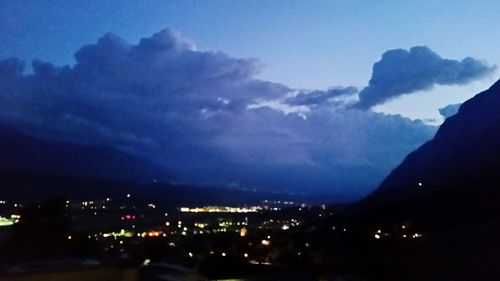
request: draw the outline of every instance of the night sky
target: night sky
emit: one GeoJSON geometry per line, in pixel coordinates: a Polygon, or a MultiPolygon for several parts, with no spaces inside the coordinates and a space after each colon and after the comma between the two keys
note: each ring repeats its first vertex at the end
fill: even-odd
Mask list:
{"type": "Polygon", "coordinates": [[[500,35],[492,31],[498,24],[497,12],[500,5],[497,1],[379,1],[332,1],[105,1],[0,1],[0,122],[38,136],[61,141],[111,146],[164,165],[175,180],[195,184],[226,185],[275,190],[336,193],[356,197],[371,191],[410,152],[431,138],[445,117],[454,114],[460,104],[496,80],[498,73],[500,35]]]}

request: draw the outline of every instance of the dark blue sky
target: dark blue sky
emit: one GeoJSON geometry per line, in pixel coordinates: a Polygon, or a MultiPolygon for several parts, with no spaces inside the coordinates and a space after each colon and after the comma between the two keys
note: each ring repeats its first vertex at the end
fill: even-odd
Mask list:
{"type": "Polygon", "coordinates": [[[497,17],[490,5],[499,6],[495,1],[474,2],[438,1],[340,1],[323,1],[116,1],[0,1],[0,59],[15,56],[20,58],[0,61],[0,121],[46,137],[71,141],[109,145],[145,156],[166,166],[181,181],[209,184],[235,184],[251,187],[360,195],[370,190],[411,151],[432,137],[436,127],[428,125],[443,122],[437,109],[462,102],[495,80],[497,71],[494,65],[500,61],[496,48],[500,40],[496,34],[487,32],[497,23],[497,17]]]}

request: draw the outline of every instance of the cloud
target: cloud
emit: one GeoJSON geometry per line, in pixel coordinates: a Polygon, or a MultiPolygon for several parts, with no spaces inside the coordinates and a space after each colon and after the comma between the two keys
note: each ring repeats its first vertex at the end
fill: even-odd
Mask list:
{"type": "Polygon", "coordinates": [[[220,184],[237,183],[242,186],[304,192],[333,192],[353,197],[362,195],[375,187],[407,154],[432,137],[437,128],[396,115],[389,115],[351,108],[341,101],[330,102],[344,95],[352,95],[356,90],[351,87],[301,93],[291,98],[297,91],[281,84],[256,79],[260,66],[257,60],[234,58],[220,52],[198,51],[193,42],[175,31],[167,29],[132,44],[113,34],[106,34],[95,43],[84,46],[75,53],[76,64],[59,67],[46,62],[32,61],[33,73],[24,73],[24,63],[18,59],[12,58],[0,61],[0,122],[39,136],[63,141],[111,146],[151,159],[167,167],[176,180],[198,184],[220,184]],[[308,109],[300,112],[293,111],[297,104],[308,109]]]}
{"type": "Polygon", "coordinates": [[[400,96],[418,91],[431,89],[435,85],[463,85],[492,73],[495,67],[473,58],[467,57],[460,61],[447,59],[441,57],[429,48],[424,46],[416,46],[409,50],[399,49],[391,50],[384,53],[381,60],[374,64],[371,78],[368,86],[363,89],[359,95],[359,102],[354,106],[363,109],[368,109],[375,105],[384,103],[387,101],[400,96]]]}
{"type": "Polygon", "coordinates": [[[73,67],[56,67],[48,63],[33,61],[34,74],[22,75],[23,63],[16,59],[6,59],[0,66],[3,80],[1,115],[13,122],[32,124],[36,123],[48,134],[67,136],[71,139],[88,142],[101,141],[111,141],[117,145],[130,145],[130,140],[156,140],[158,135],[175,136],[178,144],[194,142],[197,134],[210,134],[223,128],[224,124],[212,119],[222,119],[245,109],[247,104],[263,99],[280,97],[290,90],[282,85],[252,79],[259,69],[257,61],[231,58],[222,53],[198,52],[193,45],[172,30],[164,30],[150,37],[142,39],[138,44],[132,45],[115,35],[107,34],[93,44],[82,47],[75,55],[76,63],[73,67]]]}
{"type": "Polygon", "coordinates": [[[311,190],[326,191],[330,189],[347,194],[363,194],[372,188],[411,151],[432,137],[437,128],[397,115],[387,115],[370,111],[354,110],[343,106],[325,107],[312,108],[305,119],[296,114],[285,115],[268,107],[264,107],[247,111],[238,126],[233,127],[217,137],[216,142],[234,162],[244,161],[245,165],[251,167],[241,172],[241,177],[258,186],[271,183],[275,186],[296,187],[306,187],[311,190]],[[265,177],[259,175],[268,171],[265,177]]]}
{"type": "Polygon", "coordinates": [[[318,105],[326,103],[333,98],[345,95],[352,95],[357,93],[359,91],[354,87],[336,87],[338,88],[333,88],[326,91],[317,90],[309,92],[301,92],[294,96],[289,98],[285,101],[287,104],[301,106],[299,105],[304,105],[311,106],[318,105]]]}
{"type": "Polygon", "coordinates": [[[451,117],[457,113],[459,109],[462,104],[460,103],[456,104],[451,104],[439,109],[439,113],[445,118],[451,117]]]}

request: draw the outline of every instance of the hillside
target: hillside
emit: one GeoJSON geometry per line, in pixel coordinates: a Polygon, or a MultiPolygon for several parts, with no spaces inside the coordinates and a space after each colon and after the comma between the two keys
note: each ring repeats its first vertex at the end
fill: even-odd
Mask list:
{"type": "Polygon", "coordinates": [[[412,221],[425,225],[429,228],[449,228],[480,224],[495,221],[500,215],[497,205],[500,200],[500,174],[498,170],[500,166],[500,97],[500,80],[485,91],[478,94],[463,104],[456,115],[449,117],[439,129],[434,138],[407,156],[405,160],[396,168],[389,175],[374,192],[348,209],[348,213],[361,223],[395,222],[412,221]]]}
{"type": "Polygon", "coordinates": [[[456,115],[449,117],[439,129],[434,138],[407,156],[405,160],[386,178],[372,195],[376,197],[391,194],[408,194],[432,192],[440,189],[453,188],[470,188],[479,192],[482,187],[495,187],[500,185],[500,174],[498,170],[500,163],[500,80],[487,90],[478,94],[463,104],[456,115]]]}
{"type": "Polygon", "coordinates": [[[164,169],[148,161],[112,148],[101,146],[94,146],[66,143],[42,139],[30,136],[14,129],[8,127],[0,126],[0,173],[10,173],[45,174],[119,180],[146,182],[156,178],[165,180],[167,175],[164,169]]]}

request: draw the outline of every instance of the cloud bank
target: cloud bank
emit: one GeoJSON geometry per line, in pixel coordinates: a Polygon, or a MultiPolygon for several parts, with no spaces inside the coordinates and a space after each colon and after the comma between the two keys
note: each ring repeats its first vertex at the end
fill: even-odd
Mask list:
{"type": "MultiPolygon", "coordinates": [[[[113,34],[106,34],[95,43],[84,46],[75,53],[76,64],[69,66],[58,67],[46,62],[32,61],[33,73],[25,73],[23,61],[15,58],[0,60],[0,122],[39,136],[64,141],[112,146],[150,159],[167,167],[174,180],[198,184],[236,184],[244,187],[301,192],[331,192],[352,198],[360,196],[374,188],[407,154],[432,137],[437,128],[397,115],[389,115],[350,107],[352,101],[343,101],[342,96],[353,97],[357,89],[337,87],[326,91],[299,92],[284,85],[255,79],[260,67],[258,62],[252,59],[237,59],[220,52],[206,52],[197,50],[195,45],[176,31],[167,29],[132,44],[113,34]],[[306,107],[303,111],[294,111],[293,107],[306,107]]],[[[461,83],[484,74],[488,68],[471,58],[460,62],[443,60],[426,48],[420,47],[407,52],[403,50],[389,51],[374,68],[374,75],[369,86],[361,92],[360,105],[373,104],[412,90],[424,88],[435,83],[461,83]],[[412,82],[403,82],[406,78],[410,79],[411,68],[418,74],[429,68],[429,56],[440,66],[439,78],[434,74],[412,82]],[[376,89],[390,89],[389,93],[373,101],[371,93],[376,89]],[[417,64],[418,59],[423,57],[426,62],[421,63],[420,69],[407,67],[407,61],[417,64]],[[396,76],[398,63],[402,74],[396,76]],[[389,82],[397,83],[393,88],[389,82]]]]}
{"type": "Polygon", "coordinates": [[[441,57],[429,48],[424,46],[416,46],[409,50],[397,49],[388,51],[383,54],[381,60],[374,64],[369,85],[362,90],[359,95],[359,102],[354,106],[363,109],[367,109],[402,95],[409,94],[418,91],[431,89],[435,85],[463,85],[492,73],[495,67],[473,58],[467,57],[460,61],[447,59],[441,57]]]}

